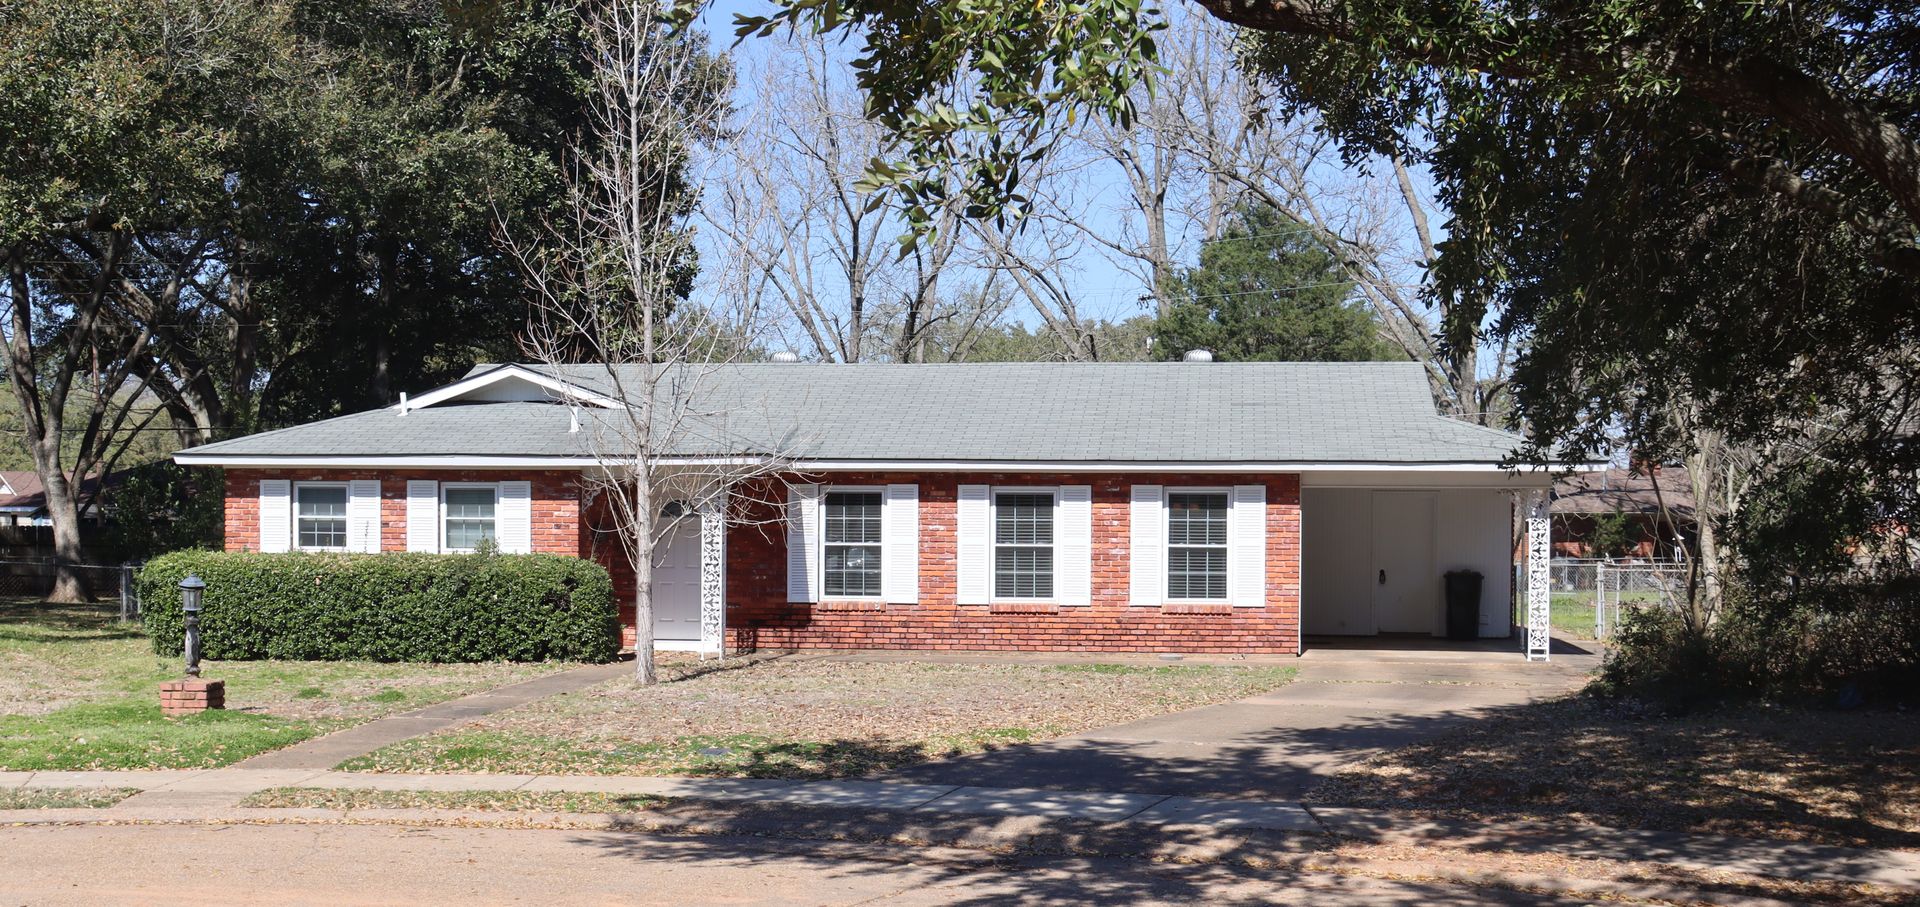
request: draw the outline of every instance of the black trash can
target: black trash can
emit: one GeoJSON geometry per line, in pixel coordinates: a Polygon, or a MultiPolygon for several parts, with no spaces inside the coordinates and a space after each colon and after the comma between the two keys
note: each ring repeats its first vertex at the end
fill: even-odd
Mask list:
{"type": "Polygon", "coordinates": [[[1444,575],[1447,638],[1451,640],[1471,640],[1477,638],[1479,608],[1483,578],[1481,573],[1471,570],[1453,570],[1444,575]]]}

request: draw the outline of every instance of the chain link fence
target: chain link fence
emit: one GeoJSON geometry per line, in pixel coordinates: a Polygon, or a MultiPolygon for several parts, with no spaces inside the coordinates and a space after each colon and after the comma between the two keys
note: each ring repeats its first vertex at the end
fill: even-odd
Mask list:
{"type": "Polygon", "coordinates": [[[1607,639],[1617,630],[1626,612],[1651,607],[1678,609],[1686,602],[1689,569],[1685,561],[1666,559],[1604,559],[1556,558],[1549,564],[1552,622],[1556,631],[1586,638],[1607,639]]]}
{"type": "MultiPolygon", "coordinates": [[[[134,578],[139,565],[129,564],[71,564],[67,565],[78,577],[89,599],[97,603],[118,603],[121,620],[140,619],[141,609],[134,578]]],[[[0,559],[0,597],[19,599],[46,598],[53,590],[59,570],[56,560],[48,559],[0,559]]]]}

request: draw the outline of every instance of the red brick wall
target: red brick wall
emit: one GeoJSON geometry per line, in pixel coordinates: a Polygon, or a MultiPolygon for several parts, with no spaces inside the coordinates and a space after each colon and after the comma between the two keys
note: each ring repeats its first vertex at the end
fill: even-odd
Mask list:
{"type": "MultiPolygon", "coordinates": [[[[777,491],[746,492],[737,497],[746,523],[730,530],[727,557],[729,643],[740,647],[1231,653],[1298,653],[1301,531],[1298,475],[1170,475],[896,474],[834,474],[833,483],[856,485],[916,483],[920,490],[920,601],[914,605],[861,602],[787,603],[786,598],[786,544],[777,491]],[[1135,484],[1215,486],[1258,483],[1267,485],[1267,604],[1263,607],[1169,605],[1140,607],[1129,604],[1130,488],[1135,484]],[[956,493],[960,483],[1008,486],[1093,485],[1092,604],[1088,606],[956,604],[956,493]]],[[[603,532],[611,524],[602,506],[589,506],[583,514],[574,473],[561,471],[429,471],[228,469],[225,542],[229,551],[258,548],[258,481],[263,478],[322,481],[378,478],[382,483],[383,551],[405,551],[405,484],[408,479],[447,481],[532,481],[535,551],[594,558],[610,570],[631,642],[633,573],[621,547],[603,532]]]]}
{"type": "Polygon", "coordinates": [[[226,470],[224,545],[228,551],[259,550],[258,500],[260,479],[288,479],[294,481],[340,481],[378,479],[381,483],[381,551],[407,551],[406,482],[412,480],[492,482],[525,480],[531,482],[532,538],[534,552],[579,556],[583,551],[576,472],[570,471],[447,470],[411,470],[403,473],[373,469],[252,469],[230,468],[226,470]]]}
{"type": "Polygon", "coordinates": [[[748,524],[732,529],[727,543],[729,644],[750,648],[810,648],[1235,653],[1298,653],[1301,531],[1298,475],[1161,475],[891,474],[834,474],[833,484],[918,483],[920,532],[920,601],[914,605],[855,602],[787,603],[786,598],[786,541],[774,504],[763,501],[746,505],[748,524]],[[1267,604],[1263,607],[1167,605],[1134,606],[1129,603],[1130,489],[1135,484],[1215,486],[1258,483],[1267,485],[1267,604]],[[1093,592],[1091,606],[963,605],[956,604],[956,497],[959,484],[1016,486],[1090,484],[1093,490],[1093,592]]]}

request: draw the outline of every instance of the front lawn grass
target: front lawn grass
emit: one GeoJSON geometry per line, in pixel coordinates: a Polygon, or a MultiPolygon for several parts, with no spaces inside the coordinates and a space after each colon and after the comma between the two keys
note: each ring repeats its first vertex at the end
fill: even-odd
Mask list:
{"type": "Polygon", "coordinates": [[[110,807],[140,791],[133,788],[0,788],[0,810],[54,809],[69,808],[103,808],[110,807]]]}
{"type": "Polygon", "coordinates": [[[1920,723],[1908,712],[1891,710],[1825,711],[1756,704],[1730,705],[1715,711],[1677,715],[1658,714],[1634,703],[1583,696],[1517,707],[1427,741],[1374,757],[1309,791],[1307,805],[1392,809],[1466,820],[1509,819],[1586,822],[1601,825],[1920,850],[1920,723]]]}
{"type": "Polygon", "coordinates": [[[0,770],[89,770],[217,767],[357,723],[565,668],[560,664],[384,664],[365,662],[205,662],[203,677],[225,680],[227,708],[179,719],[163,719],[158,704],[158,683],[183,676],[180,660],[155,656],[141,627],[117,621],[117,606],[69,605],[16,599],[0,601],[0,770]]]}
{"type": "Polygon", "coordinates": [[[704,663],[681,657],[662,658],[662,683],[648,689],[625,679],[504,712],[446,731],[399,743],[340,765],[343,770],[399,772],[491,772],[547,774],[622,774],[815,779],[852,777],[922,761],[1027,743],[1174,711],[1242,698],[1282,686],[1295,675],[1289,666],[942,664],[773,655],[704,663]]]}

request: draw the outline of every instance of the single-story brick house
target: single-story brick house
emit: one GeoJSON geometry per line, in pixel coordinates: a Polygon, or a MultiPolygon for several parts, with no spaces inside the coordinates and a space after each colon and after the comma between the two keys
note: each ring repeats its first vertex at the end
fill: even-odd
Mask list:
{"type": "MultiPolygon", "coordinates": [[[[1299,653],[1303,634],[1443,634],[1442,573],[1472,568],[1486,577],[1477,623],[1481,637],[1513,636],[1515,507],[1529,514],[1529,541],[1545,549],[1547,471],[1503,468],[1519,437],[1437,415],[1418,363],[1173,363],[830,365],[774,362],[687,369],[658,381],[656,409],[675,418],[661,465],[688,475],[688,491],[661,503],[664,515],[683,514],[656,552],[654,636],[661,647],[714,651],[720,647],[1299,653]],[[734,483],[722,465],[752,462],[780,467],[734,483]]],[[[228,550],[466,551],[486,537],[506,551],[596,557],[629,592],[632,574],[583,475],[619,466],[607,439],[633,372],[592,365],[560,367],[479,365],[464,379],[389,407],[182,450],[178,463],[225,467],[228,550]]],[[[1544,632],[1527,647],[1545,653],[1544,632]]]]}

